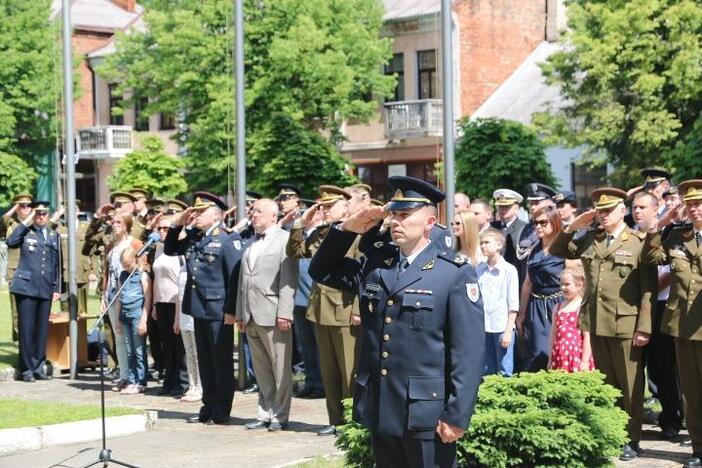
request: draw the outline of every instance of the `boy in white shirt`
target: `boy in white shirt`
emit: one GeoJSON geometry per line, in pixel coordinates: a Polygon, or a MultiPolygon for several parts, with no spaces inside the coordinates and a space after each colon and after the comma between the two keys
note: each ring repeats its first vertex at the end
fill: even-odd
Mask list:
{"type": "Polygon", "coordinates": [[[496,229],[490,228],[480,233],[480,244],[483,255],[487,257],[487,261],[479,263],[476,270],[483,299],[486,337],[486,352],[485,375],[498,374],[506,376],[512,376],[514,369],[515,322],[519,306],[519,282],[517,269],[503,258],[501,252],[506,241],[504,233],[496,229]]]}

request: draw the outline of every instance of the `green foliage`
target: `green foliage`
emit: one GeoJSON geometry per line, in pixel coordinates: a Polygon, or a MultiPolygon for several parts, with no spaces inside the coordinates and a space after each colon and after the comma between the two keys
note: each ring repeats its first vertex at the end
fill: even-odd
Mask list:
{"type": "MultiPolygon", "coordinates": [[[[513,466],[548,466],[593,467],[612,465],[610,459],[618,454],[627,437],[625,427],[629,416],[614,404],[621,392],[604,383],[604,376],[598,372],[565,373],[541,371],[537,373],[524,373],[512,378],[488,376],[480,388],[478,400],[468,433],[458,443],[459,466],[499,468],[513,466]]],[[[369,431],[354,423],[341,426],[337,446],[345,451],[347,465],[356,467],[373,466],[369,431]]],[[[350,399],[345,403],[346,419],[350,421],[350,399]]]]}
{"type": "Polygon", "coordinates": [[[61,77],[60,49],[57,29],[49,20],[51,0],[5,0],[0,3],[0,94],[0,150],[19,156],[33,165],[35,156],[40,159],[54,148],[57,130],[56,105],[62,84],[61,77]]]}
{"type": "MultiPolygon", "coordinates": [[[[379,96],[388,95],[393,89],[395,78],[384,76],[382,68],[392,54],[389,40],[380,38],[382,6],[375,0],[245,0],[245,59],[246,75],[247,141],[267,139],[274,113],[283,113],[309,131],[322,131],[333,144],[337,140],[339,123],[348,118],[367,120],[378,106],[375,101],[368,102],[363,98],[369,92],[379,96]]],[[[147,113],[162,112],[179,116],[181,123],[175,138],[186,147],[190,184],[194,187],[206,187],[221,193],[234,183],[234,93],[232,51],[234,37],[231,0],[182,0],[178,1],[150,0],[145,3],[148,32],[134,31],[119,38],[116,53],[108,57],[98,72],[108,80],[121,83],[121,90],[134,90],[133,100],[150,97],[147,113]],[[222,177],[230,167],[229,178],[222,177]]],[[[266,186],[263,173],[255,170],[265,161],[265,154],[248,178],[256,186],[266,186]]]]}
{"type": "Polygon", "coordinates": [[[664,159],[665,165],[671,169],[675,175],[675,178],[679,181],[696,178],[697,179],[702,177],[702,167],[699,166],[702,161],[702,115],[695,124],[692,130],[688,133],[683,141],[678,141],[673,149],[667,152],[664,159]]]}
{"type": "MultiPolygon", "coordinates": [[[[702,99],[702,4],[696,0],[572,0],[568,6],[568,29],[564,36],[565,48],[548,59],[542,68],[547,81],[560,87],[567,104],[558,112],[536,115],[535,122],[549,139],[570,145],[587,145],[589,160],[601,163],[608,162],[615,166],[614,182],[623,186],[638,185],[640,181],[638,169],[650,165],[689,134],[700,115],[702,99]]],[[[676,160],[668,160],[672,167],[676,160]]]]}
{"type": "Polygon", "coordinates": [[[251,186],[254,190],[269,194],[274,193],[279,183],[288,181],[297,184],[305,195],[314,196],[320,184],[331,184],[343,187],[358,182],[354,176],[349,175],[348,161],[341,156],[336,149],[317,132],[308,130],[285,114],[274,114],[269,122],[251,139],[246,171],[254,176],[251,186]]]}
{"type": "Polygon", "coordinates": [[[500,119],[480,119],[472,120],[466,117],[459,121],[460,131],[463,135],[457,144],[455,152],[456,178],[456,190],[468,193],[472,197],[491,200],[493,191],[498,188],[510,188],[522,193],[524,188],[529,182],[539,182],[552,186],[556,183],[544,152],[544,145],[533,131],[518,122],[500,119]]]}
{"type": "Polygon", "coordinates": [[[141,142],[141,148],[137,149],[119,161],[115,166],[114,174],[108,178],[108,186],[113,190],[128,190],[135,187],[140,187],[160,196],[172,198],[186,191],[188,187],[181,172],[183,161],[164,152],[164,143],[157,137],[153,135],[145,135],[141,142]]]}
{"type": "Polygon", "coordinates": [[[0,151],[0,206],[6,206],[10,204],[13,197],[20,193],[27,192],[31,193],[33,185],[37,175],[33,168],[28,165],[24,160],[17,156],[0,151]]]}

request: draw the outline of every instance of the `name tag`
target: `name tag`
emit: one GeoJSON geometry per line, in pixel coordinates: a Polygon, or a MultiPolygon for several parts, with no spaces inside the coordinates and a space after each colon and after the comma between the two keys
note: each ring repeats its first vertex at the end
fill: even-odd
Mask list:
{"type": "Polygon", "coordinates": [[[221,242],[217,240],[218,241],[212,241],[206,246],[213,248],[220,248],[221,246],[221,242]]]}
{"type": "Polygon", "coordinates": [[[405,289],[404,292],[408,294],[432,295],[433,294],[432,290],[418,289],[405,289]]]}
{"type": "Polygon", "coordinates": [[[615,256],[630,257],[634,255],[630,252],[626,250],[619,250],[615,252],[615,256]]]}

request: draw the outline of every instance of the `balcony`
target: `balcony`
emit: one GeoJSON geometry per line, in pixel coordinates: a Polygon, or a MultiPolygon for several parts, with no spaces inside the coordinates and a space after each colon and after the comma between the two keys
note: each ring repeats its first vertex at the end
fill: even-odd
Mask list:
{"type": "Polygon", "coordinates": [[[390,102],[385,104],[385,135],[388,140],[401,140],[433,136],[438,137],[442,136],[443,108],[441,99],[427,99],[421,100],[390,102]]]}
{"type": "Polygon", "coordinates": [[[79,129],[78,134],[76,147],[78,156],[85,159],[103,159],[120,158],[132,152],[133,148],[132,126],[99,126],[79,129]]]}

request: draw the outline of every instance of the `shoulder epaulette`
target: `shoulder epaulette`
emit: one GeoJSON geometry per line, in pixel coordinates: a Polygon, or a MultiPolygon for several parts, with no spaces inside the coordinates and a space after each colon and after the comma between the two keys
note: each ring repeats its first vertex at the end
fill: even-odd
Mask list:
{"type": "Polygon", "coordinates": [[[461,266],[467,263],[465,257],[455,252],[449,251],[443,251],[439,253],[438,257],[443,259],[458,266],[461,266]]]}

